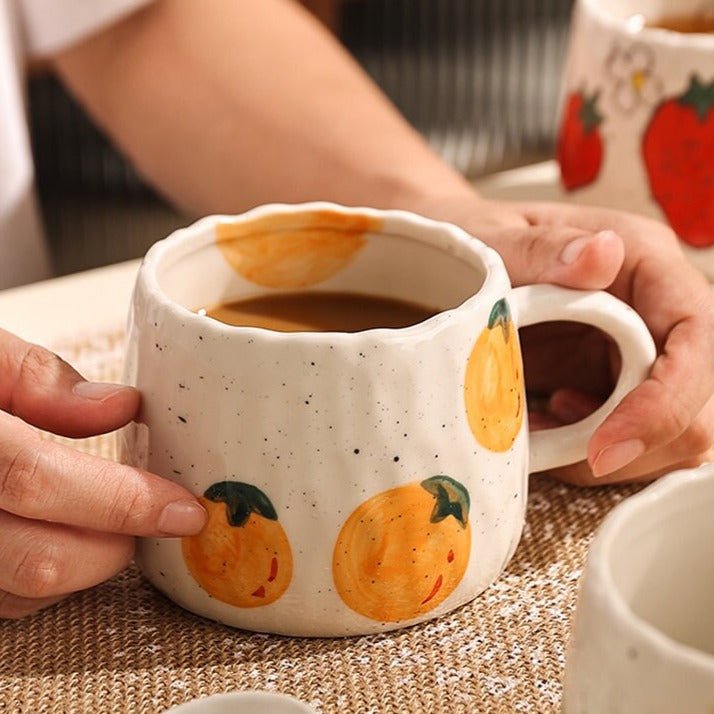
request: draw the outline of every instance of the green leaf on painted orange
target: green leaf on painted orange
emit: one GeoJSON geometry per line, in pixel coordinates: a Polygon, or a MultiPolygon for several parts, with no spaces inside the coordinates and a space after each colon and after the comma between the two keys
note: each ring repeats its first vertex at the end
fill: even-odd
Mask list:
{"type": "Polygon", "coordinates": [[[489,316],[488,325],[488,329],[494,329],[497,325],[503,330],[504,336],[504,340],[507,344],[509,340],[509,327],[511,320],[511,315],[509,306],[505,298],[502,298],[495,303],[489,316]]]}
{"type": "Polygon", "coordinates": [[[452,515],[465,529],[467,525],[470,506],[470,497],[466,488],[456,480],[446,475],[436,475],[421,482],[421,486],[435,497],[435,505],[430,517],[431,523],[437,523],[452,515]]]}
{"type": "Polygon", "coordinates": [[[251,514],[255,513],[269,520],[278,520],[277,514],[273,505],[269,499],[259,488],[247,483],[230,481],[223,481],[211,485],[204,493],[205,498],[214,502],[225,503],[228,523],[232,526],[237,527],[245,525],[251,514]]]}

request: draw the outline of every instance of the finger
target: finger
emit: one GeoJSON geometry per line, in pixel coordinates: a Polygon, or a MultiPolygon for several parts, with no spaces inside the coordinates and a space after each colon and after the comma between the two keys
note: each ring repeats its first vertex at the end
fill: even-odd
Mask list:
{"type": "Polygon", "coordinates": [[[529,412],[528,418],[529,430],[531,431],[535,431],[558,427],[563,425],[560,421],[546,413],[540,412],[529,412]]]}
{"type": "Polygon", "coordinates": [[[501,254],[514,285],[537,283],[553,283],[568,287],[584,289],[601,289],[609,286],[617,276],[624,259],[624,244],[617,234],[608,230],[593,233],[576,227],[548,225],[523,228],[497,228],[487,227],[479,230],[478,237],[495,249],[501,254]]]}
{"type": "Polygon", "coordinates": [[[714,305],[706,308],[711,312],[707,319],[700,313],[681,320],[670,333],[663,353],[657,358],[649,378],[625,397],[593,435],[588,446],[588,460],[596,476],[601,476],[621,469],[647,452],[654,451],[676,439],[687,431],[708,402],[714,390],[714,305]]]}
{"type": "Polygon", "coordinates": [[[106,580],[122,570],[133,559],[134,541],[131,537],[98,532],[61,525],[30,520],[0,511],[0,589],[18,596],[29,598],[47,598],[63,595],[87,588],[106,580]]]}
{"type": "Polygon", "coordinates": [[[519,329],[527,390],[548,394],[559,388],[568,388],[603,396],[611,393],[614,381],[613,376],[618,374],[618,370],[612,370],[610,360],[611,342],[600,330],[581,323],[553,321],[524,327],[519,329]]]}
{"type": "Polygon", "coordinates": [[[581,420],[590,415],[603,403],[593,396],[572,389],[559,389],[547,400],[546,409],[542,411],[529,411],[529,429],[533,431],[559,427],[571,424],[581,420]]]}
{"type": "Polygon", "coordinates": [[[712,460],[712,452],[706,452],[701,455],[689,458],[679,462],[674,462],[664,466],[660,465],[655,467],[651,466],[647,468],[633,468],[635,464],[621,471],[599,478],[594,477],[592,471],[587,462],[581,462],[547,472],[548,475],[556,479],[573,485],[585,487],[598,487],[612,485],[622,485],[636,483],[648,483],[672,472],[683,469],[690,469],[712,460]]]}
{"type": "Polygon", "coordinates": [[[669,227],[657,220],[614,209],[553,202],[517,202],[512,205],[527,221],[531,225],[568,225],[592,232],[611,230],[616,232],[632,231],[635,225],[638,233],[650,236],[657,233],[657,240],[649,247],[656,251],[663,247],[662,243],[668,243],[667,248],[677,245],[676,237],[669,227]]]}
{"type": "Polygon", "coordinates": [[[0,509],[28,518],[61,523],[107,532],[135,535],[180,536],[198,533],[205,523],[206,511],[189,492],[177,484],[148,472],[84,454],[66,446],[43,440],[19,420],[0,412],[0,509]]]}
{"type": "Polygon", "coordinates": [[[534,431],[559,427],[574,423],[588,416],[600,406],[601,401],[596,398],[578,391],[569,389],[559,389],[547,400],[546,409],[542,411],[529,411],[529,429],[534,431]]]}
{"type": "Polygon", "coordinates": [[[117,384],[88,382],[75,370],[56,355],[41,347],[27,343],[8,332],[0,330],[0,408],[5,410],[42,429],[71,437],[84,437],[110,431],[124,425],[134,417],[139,407],[139,394],[135,389],[117,384]]]}
{"type": "Polygon", "coordinates": [[[656,341],[663,340],[671,328],[710,290],[706,279],[686,258],[673,230],[660,221],[616,210],[554,203],[537,203],[517,204],[526,219],[534,225],[567,225],[591,232],[611,230],[624,238],[627,246],[622,269],[612,285],[612,292],[638,310],[644,317],[656,341]]]}
{"type": "Polygon", "coordinates": [[[57,603],[66,598],[66,595],[38,599],[22,597],[0,590],[0,620],[5,619],[20,619],[30,615],[57,603]]]}
{"type": "Polygon", "coordinates": [[[558,389],[552,394],[548,404],[548,408],[551,414],[563,424],[572,424],[585,418],[598,409],[602,404],[602,400],[588,394],[578,391],[570,389],[558,389]]]}
{"type": "Polygon", "coordinates": [[[648,481],[680,468],[691,468],[712,459],[714,442],[714,399],[710,401],[685,432],[672,442],[660,448],[645,454],[624,467],[599,478],[595,476],[589,464],[585,461],[558,469],[551,472],[553,476],[570,483],[587,486],[638,481],[648,481]]]}

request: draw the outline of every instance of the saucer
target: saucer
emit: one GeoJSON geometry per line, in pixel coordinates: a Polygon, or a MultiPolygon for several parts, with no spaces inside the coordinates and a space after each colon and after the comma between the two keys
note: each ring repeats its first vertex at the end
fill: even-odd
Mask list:
{"type": "Polygon", "coordinates": [[[193,700],[177,706],[165,712],[165,714],[316,714],[315,710],[306,704],[288,695],[259,691],[246,691],[213,695],[193,700]]]}

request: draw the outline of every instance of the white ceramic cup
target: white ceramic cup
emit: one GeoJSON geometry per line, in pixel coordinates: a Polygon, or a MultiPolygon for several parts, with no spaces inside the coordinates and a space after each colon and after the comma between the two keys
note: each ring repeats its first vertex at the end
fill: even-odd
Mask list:
{"type": "Polygon", "coordinates": [[[673,473],[617,506],[606,518],[590,549],[580,589],[566,667],[564,707],[566,714],[617,714],[670,714],[675,711],[690,714],[713,714],[714,705],[714,464],[697,469],[673,473]]]}
{"type": "Polygon", "coordinates": [[[714,34],[692,34],[642,26],[645,19],[677,18],[713,10],[711,0],[578,0],[574,11],[564,79],[564,92],[557,151],[564,188],[572,192],[573,200],[636,212],[668,222],[680,237],[683,248],[693,263],[714,281],[714,79],[714,34]]]}
{"type": "Polygon", "coordinates": [[[621,398],[645,377],[656,353],[647,329],[633,310],[606,293],[584,293],[543,285],[512,289],[500,256],[461,229],[404,212],[309,204],[300,206],[265,206],[241,216],[213,216],[173,234],[150,249],[139,271],[131,308],[126,377],[143,392],[142,424],[124,433],[123,459],[175,480],[205,500],[210,522],[200,536],[184,539],[145,539],[138,548],[138,563],[149,580],[174,601],[194,612],[240,628],[295,635],[334,636],[383,631],[438,616],[474,598],[500,575],[516,548],[523,526],[528,472],[583,460],[589,435],[621,398]],[[548,320],[571,320],[593,324],[611,334],[623,355],[623,370],[611,398],[583,422],[529,436],[517,327],[548,320]],[[195,313],[197,309],[241,297],[301,289],[350,291],[419,301],[440,311],[424,322],[402,329],[376,329],[355,333],[287,333],[228,325],[195,313]]]}

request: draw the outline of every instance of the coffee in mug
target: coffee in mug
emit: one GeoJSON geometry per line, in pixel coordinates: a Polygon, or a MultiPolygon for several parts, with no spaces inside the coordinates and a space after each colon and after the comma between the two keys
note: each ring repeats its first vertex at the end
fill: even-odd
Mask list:
{"type": "Polygon", "coordinates": [[[643,25],[647,27],[663,29],[681,33],[714,33],[714,4],[708,11],[704,10],[696,14],[684,15],[675,15],[657,16],[653,19],[643,18],[643,25]]]}
{"type": "Polygon", "coordinates": [[[229,325],[264,328],[284,332],[341,332],[350,333],[379,328],[402,328],[417,324],[434,315],[439,311],[413,302],[390,297],[331,291],[321,292],[305,291],[296,293],[282,293],[265,295],[224,303],[198,312],[229,325]]]}

